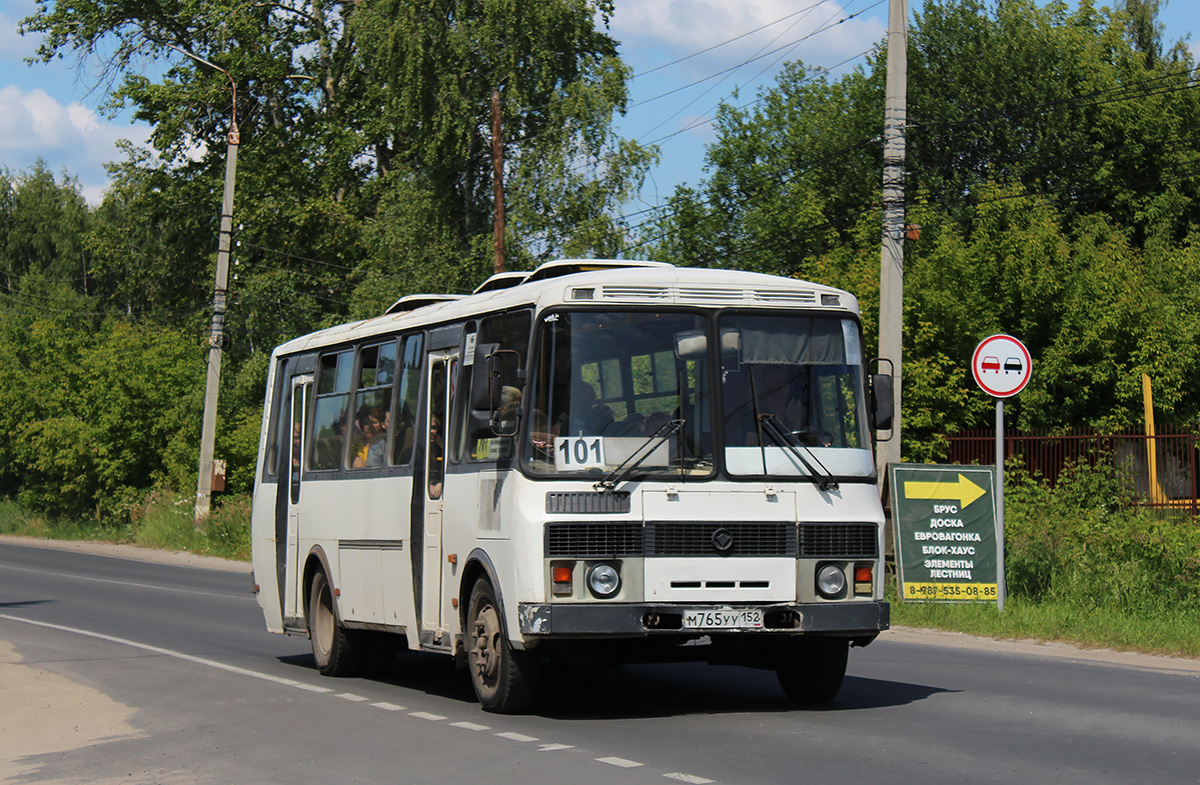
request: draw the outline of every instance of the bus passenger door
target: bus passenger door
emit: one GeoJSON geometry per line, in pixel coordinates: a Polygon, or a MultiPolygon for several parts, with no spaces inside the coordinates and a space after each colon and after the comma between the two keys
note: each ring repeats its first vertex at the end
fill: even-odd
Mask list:
{"type": "Polygon", "coordinates": [[[437,631],[441,626],[443,493],[446,463],[449,405],[456,354],[438,350],[429,354],[424,438],[425,469],[424,473],[425,519],[421,588],[421,617],[423,629],[437,631]]]}
{"type": "Polygon", "coordinates": [[[290,405],[292,437],[289,459],[285,570],[283,612],[285,627],[288,619],[296,619],[302,616],[303,604],[299,597],[303,589],[298,578],[303,567],[298,563],[299,555],[298,541],[300,516],[301,478],[307,441],[307,404],[311,392],[313,376],[299,376],[292,379],[290,394],[290,405]]]}

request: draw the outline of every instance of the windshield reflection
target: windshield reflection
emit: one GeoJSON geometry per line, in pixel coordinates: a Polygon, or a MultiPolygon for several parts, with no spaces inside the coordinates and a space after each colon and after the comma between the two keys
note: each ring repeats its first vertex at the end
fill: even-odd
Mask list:
{"type": "Polygon", "coordinates": [[[636,461],[637,475],[663,473],[702,475],[711,473],[712,427],[713,412],[707,356],[682,357],[677,351],[676,335],[704,335],[705,323],[699,315],[683,313],[594,311],[551,314],[543,319],[539,333],[538,364],[530,381],[533,393],[529,411],[530,447],[526,454],[526,467],[536,475],[583,471],[604,475],[636,461]],[[677,419],[683,423],[674,429],[665,428],[677,419]],[[654,438],[669,431],[668,439],[654,438]]]}
{"type": "Polygon", "coordinates": [[[576,311],[545,314],[538,327],[536,359],[525,388],[530,391],[522,462],[530,474],[585,476],[604,485],[644,476],[706,477],[713,474],[717,449],[726,473],[735,477],[790,476],[832,486],[834,478],[869,477],[874,473],[863,393],[863,369],[859,326],[853,319],[827,315],[726,312],[712,325],[701,314],[657,311],[576,311]],[[719,374],[710,373],[711,363],[719,359],[719,374]],[[774,434],[763,431],[768,421],[774,434]]]}

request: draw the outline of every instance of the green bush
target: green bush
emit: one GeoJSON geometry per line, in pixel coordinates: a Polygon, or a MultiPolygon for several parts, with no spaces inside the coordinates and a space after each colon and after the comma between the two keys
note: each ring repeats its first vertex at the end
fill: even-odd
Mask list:
{"type": "Polygon", "coordinates": [[[1035,601],[1066,602],[1082,609],[1104,609],[1152,616],[1167,609],[1188,606],[1200,607],[1200,528],[1194,521],[1158,518],[1122,494],[1117,472],[1110,466],[1081,463],[1066,468],[1054,489],[1040,479],[1011,469],[1006,472],[1006,577],[1010,596],[1035,601]]]}

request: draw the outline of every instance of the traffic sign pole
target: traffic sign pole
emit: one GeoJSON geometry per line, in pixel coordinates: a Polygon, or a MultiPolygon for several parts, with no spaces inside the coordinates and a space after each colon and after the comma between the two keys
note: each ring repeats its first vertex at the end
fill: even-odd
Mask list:
{"type": "Polygon", "coordinates": [[[989,336],[977,346],[972,359],[972,370],[977,385],[996,400],[995,426],[996,430],[996,485],[995,489],[997,560],[997,608],[1003,612],[1006,591],[1004,565],[1004,399],[1015,395],[1022,391],[1029,381],[1032,363],[1028,350],[1020,340],[1005,334],[989,336]]]}
{"type": "Polygon", "coordinates": [[[997,570],[997,608],[1001,613],[1004,609],[1006,593],[1005,568],[1004,489],[1004,407],[1004,398],[996,398],[996,481],[995,490],[996,512],[997,570]]]}

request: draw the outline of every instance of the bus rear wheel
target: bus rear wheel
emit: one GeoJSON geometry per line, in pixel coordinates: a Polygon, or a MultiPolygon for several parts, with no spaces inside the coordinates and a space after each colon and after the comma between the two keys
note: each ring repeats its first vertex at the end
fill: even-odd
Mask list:
{"type": "Polygon", "coordinates": [[[844,679],[848,658],[849,640],[844,638],[815,638],[796,642],[786,653],[776,670],[779,681],[786,695],[794,702],[811,704],[824,703],[833,699],[841,688],[844,679]]]}
{"type": "Polygon", "coordinates": [[[529,708],[535,696],[538,664],[535,657],[527,652],[513,649],[505,632],[503,617],[493,587],[486,579],[481,579],[473,586],[468,605],[467,634],[468,668],[476,695],[481,705],[486,711],[500,713],[518,713],[529,708]]]}
{"type": "Polygon", "coordinates": [[[337,617],[332,590],[324,573],[316,572],[311,583],[307,613],[307,624],[314,657],[320,674],[328,676],[351,676],[357,674],[361,666],[363,649],[361,636],[355,631],[345,629],[337,617]]]}

